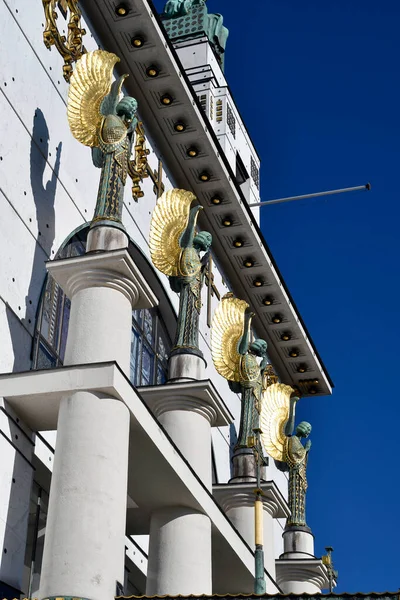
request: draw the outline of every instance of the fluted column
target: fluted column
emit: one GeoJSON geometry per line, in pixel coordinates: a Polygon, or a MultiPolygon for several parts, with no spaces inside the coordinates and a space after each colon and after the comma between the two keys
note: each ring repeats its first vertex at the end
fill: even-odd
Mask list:
{"type": "MultiPolygon", "coordinates": [[[[117,581],[123,583],[124,573],[124,543],[126,512],[129,430],[130,415],[127,407],[118,399],[103,393],[79,391],[61,399],[58,421],[57,439],[49,502],[40,590],[40,597],[69,596],[101,600],[108,600],[115,595],[117,581]]],[[[48,270],[71,300],[71,311],[65,359],[65,366],[110,361],[117,361],[122,370],[129,375],[132,316],[132,308],[151,307],[157,302],[126,250],[116,250],[48,263],[48,270]]]]}

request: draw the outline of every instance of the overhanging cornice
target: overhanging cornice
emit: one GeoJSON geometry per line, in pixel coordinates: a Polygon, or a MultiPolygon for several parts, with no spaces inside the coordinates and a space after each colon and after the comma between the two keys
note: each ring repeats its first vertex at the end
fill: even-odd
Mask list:
{"type": "Polygon", "coordinates": [[[156,148],[164,158],[175,185],[193,190],[203,207],[200,225],[212,233],[215,259],[236,295],[248,301],[256,315],[254,323],[258,335],[268,341],[270,358],[282,381],[299,387],[303,395],[309,395],[311,387],[317,395],[330,394],[333,384],[328,375],[250,209],[208,120],[200,106],[176,54],[164,31],[154,8],[148,0],[128,0],[129,14],[123,18],[116,16],[113,0],[81,0],[81,5],[104,47],[121,57],[120,70],[129,74],[126,84],[127,90],[138,99],[141,116],[156,148]],[[144,45],[139,50],[130,44],[131,37],[139,34],[145,39],[144,45]],[[201,150],[195,159],[187,158],[186,149],[195,144],[201,150]],[[176,133],[172,125],[179,120],[184,120],[188,128],[182,133],[176,133]],[[159,98],[167,92],[175,99],[171,105],[164,107],[159,98]],[[145,69],[155,64],[159,71],[158,77],[148,77],[145,69]],[[243,267],[243,257],[251,255],[255,265],[250,268],[243,267]],[[241,249],[234,249],[233,240],[237,237],[244,238],[245,244],[241,249]],[[199,175],[204,169],[212,175],[208,182],[200,182],[199,175]],[[217,206],[210,202],[215,193],[223,198],[223,203],[217,206]],[[221,220],[229,214],[233,223],[231,227],[224,227],[221,220]],[[263,300],[268,294],[275,299],[271,306],[265,306],[263,300]],[[291,335],[290,341],[283,341],[280,336],[288,330],[291,335]],[[297,358],[290,357],[289,353],[294,347],[300,352],[297,358]],[[302,363],[307,366],[306,372],[302,374],[297,370],[302,363]],[[264,284],[257,288],[253,282],[260,277],[264,284]],[[277,324],[272,321],[276,314],[283,320],[277,324]]]}

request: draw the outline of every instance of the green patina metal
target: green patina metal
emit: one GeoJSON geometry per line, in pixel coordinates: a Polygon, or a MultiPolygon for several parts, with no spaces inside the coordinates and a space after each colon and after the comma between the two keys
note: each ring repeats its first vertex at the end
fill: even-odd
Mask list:
{"type": "Polygon", "coordinates": [[[137,120],[136,116],[137,104],[135,99],[127,96],[117,103],[117,92],[118,88],[113,86],[110,96],[115,95],[108,103],[113,109],[108,112],[104,118],[99,137],[99,146],[92,148],[92,157],[94,165],[101,169],[101,175],[96,206],[91,226],[106,225],[124,229],[122,222],[122,214],[124,190],[129,167],[131,151],[137,120]]]}
{"type": "Polygon", "coordinates": [[[253,447],[253,444],[248,442],[253,438],[254,429],[259,428],[259,410],[261,399],[263,374],[268,362],[267,353],[267,342],[259,338],[250,344],[250,324],[254,313],[246,312],[245,317],[244,332],[239,343],[238,351],[241,356],[240,365],[240,381],[236,382],[228,381],[230,388],[236,393],[241,393],[242,401],[242,406],[238,438],[235,449],[253,447]],[[262,361],[259,365],[256,357],[261,357],[262,361]]]}
{"type": "Polygon", "coordinates": [[[199,346],[199,319],[201,308],[201,291],[204,280],[205,269],[208,261],[208,254],[200,260],[200,253],[209,251],[212,241],[212,235],[204,230],[195,236],[195,226],[197,215],[201,207],[197,206],[191,209],[187,227],[181,237],[180,244],[182,250],[179,270],[182,275],[169,277],[171,289],[180,295],[179,309],[175,341],[171,351],[170,356],[177,354],[188,353],[202,356],[199,346]]]}
{"type": "Polygon", "coordinates": [[[176,41],[182,39],[188,39],[198,37],[206,34],[217,56],[222,67],[223,67],[226,42],[230,31],[223,24],[223,15],[216,13],[209,13],[206,4],[206,0],[167,0],[162,17],[164,26],[170,39],[176,41]]]}
{"type": "Polygon", "coordinates": [[[289,418],[285,427],[286,440],[284,454],[284,462],[276,461],[278,468],[283,471],[289,471],[289,486],[288,503],[291,513],[290,517],[288,518],[286,527],[299,527],[307,529],[305,510],[306,506],[306,492],[308,487],[306,473],[309,451],[311,447],[311,442],[309,439],[304,446],[301,440],[308,437],[312,428],[310,423],[306,422],[301,422],[294,431],[295,408],[298,397],[292,397],[290,400],[290,409],[289,418]]]}

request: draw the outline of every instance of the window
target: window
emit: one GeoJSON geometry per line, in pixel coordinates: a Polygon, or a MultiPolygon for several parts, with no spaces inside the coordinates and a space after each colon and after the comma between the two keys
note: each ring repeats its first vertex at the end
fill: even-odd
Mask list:
{"type": "Polygon", "coordinates": [[[236,121],[232,110],[228,103],[227,105],[227,123],[232,134],[235,139],[236,137],[236,121]]]}
{"type": "Polygon", "coordinates": [[[251,175],[254,182],[254,183],[258,189],[260,188],[259,169],[258,169],[254,160],[252,156],[251,158],[251,175]]]}
{"type": "MultiPolygon", "coordinates": [[[[132,327],[130,373],[131,382],[137,386],[164,384],[167,377],[167,361],[171,346],[171,333],[167,328],[158,308],[135,310],[132,314],[132,327]]],[[[68,330],[70,310],[70,301],[52,277],[48,275],[46,279],[39,307],[35,330],[32,357],[32,366],[34,370],[58,367],[63,364],[68,330]]],[[[55,257],[59,259],[85,254],[88,226],[74,233],[62,247],[55,257]]],[[[141,253],[140,260],[143,268],[147,268],[153,272],[152,267],[141,253]]],[[[170,311],[172,310],[160,284],[157,293],[157,297],[162,299],[163,293],[170,311]]],[[[131,241],[129,248],[129,253],[140,252],[131,241]]],[[[170,323],[175,319],[168,319],[170,323]]]]}

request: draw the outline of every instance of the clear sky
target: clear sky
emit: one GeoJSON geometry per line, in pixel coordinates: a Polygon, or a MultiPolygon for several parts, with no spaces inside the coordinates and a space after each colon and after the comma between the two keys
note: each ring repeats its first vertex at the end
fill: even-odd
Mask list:
{"type": "MultiPolygon", "coordinates": [[[[400,477],[397,436],[400,397],[397,377],[400,370],[399,274],[400,56],[400,1],[392,0],[258,0],[247,3],[236,0],[208,0],[209,10],[221,13],[230,32],[225,61],[227,80],[262,161],[262,199],[267,199],[371,183],[371,191],[263,208],[262,231],[336,387],[331,397],[301,399],[297,416],[313,423],[312,446],[309,465],[308,522],[316,537],[316,555],[322,555],[325,545],[333,545],[335,565],[339,572],[338,592],[399,590],[400,586],[400,559],[398,549],[400,529],[400,477]]],[[[159,9],[165,2],[155,1],[159,9]]]]}

